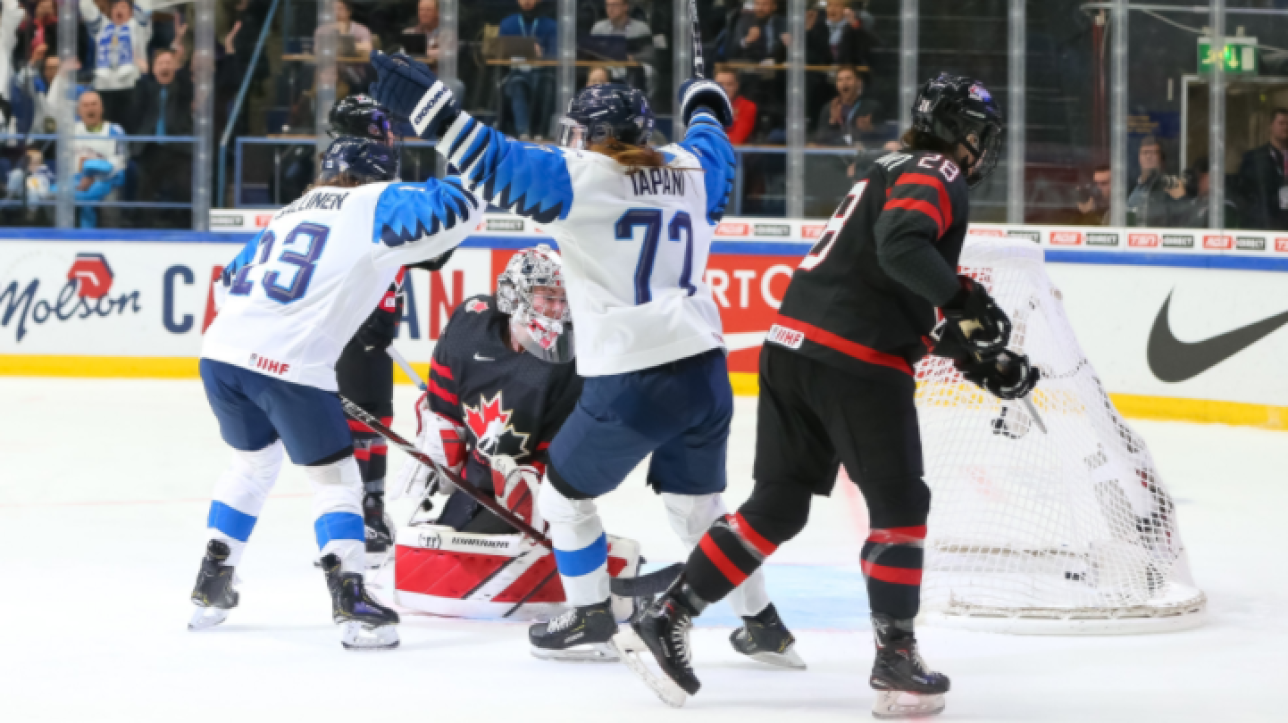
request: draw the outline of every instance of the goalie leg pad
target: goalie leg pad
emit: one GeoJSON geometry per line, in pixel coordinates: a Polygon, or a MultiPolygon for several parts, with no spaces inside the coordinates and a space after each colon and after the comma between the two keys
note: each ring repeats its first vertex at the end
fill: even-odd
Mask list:
{"type": "Polygon", "coordinates": [[[235,567],[239,564],[247,541],[280,472],[284,456],[284,444],[279,440],[262,449],[255,451],[234,450],[232,463],[217,482],[207,523],[210,533],[210,539],[223,541],[230,548],[230,556],[224,564],[235,567]]]}
{"type": "Polygon", "coordinates": [[[579,607],[602,602],[609,599],[608,542],[593,499],[569,499],[547,481],[539,487],[538,502],[541,515],[549,524],[549,532],[568,603],[579,607]]]}

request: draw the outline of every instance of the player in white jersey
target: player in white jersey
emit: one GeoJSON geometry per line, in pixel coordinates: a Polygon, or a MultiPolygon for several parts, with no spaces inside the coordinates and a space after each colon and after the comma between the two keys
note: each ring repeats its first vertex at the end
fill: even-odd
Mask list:
{"type": "Polygon", "coordinates": [[[364,138],[341,136],[328,147],[317,182],[299,199],[276,214],[268,227],[247,245],[225,274],[226,298],[204,341],[200,373],[224,441],[233,448],[233,462],[217,483],[208,519],[210,539],[191,600],[198,606],[189,629],[203,629],[222,622],[240,598],[232,586],[234,570],[281,468],[283,452],[304,469],[314,488],[315,533],[333,602],[333,619],[343,625],[342,642],[346,648],[387,648],[397,646],[397,615],[366,594],[361,575],[364,565],[363,486],[337,389],[335,366],[342,349],[383,296],[402,265],[431,259],[457,246],[479,222],[480,202],[455,178],[398,184],[398,149],[364,138]]]}
{"type": "MultiPolygon", "coordinates": [[[[593,499],[614,489],[650,453],[648,481],[663,497],[672,526],[689,547],[697,544],[704,528],[724,514],[725,456],[733,407],[719,313],[704,278],[713,232],[725,209],[734,173],[734,155],[722,127],[731,123],[731,106],[720,85],[700,79],[689,80],[680,90],[681,117],[689,128],[684,141],[655,150],[647,145],[655,121],[644,94],[625,85],[607,84],[585,88],[569,106],[558,148],[516,142],[461,111],[450,91],[424,66],[403,55],[372,54],[379,79],[371,94],[396,115],[404,115],[422,138],[440,137],[437,147],[460,172],[465,185],[491,203],[535,220],[557,240],[562,254],[571,316],[577,320],[576,355],[578,373],[586,378],[579,403],[551,444],[545,481],[538,495],[539,510],[547,522],[570,611],[530,630],[530,641],[540,657],[617,658],[610,641],[618,628],[610,610],[607,540],[593,499]]],[[[791,636],[766,595],[763,577],[752,577],[730,601],[746,623],[731,639],[739,651],[779,665],[802,667],[791,636]]]]}

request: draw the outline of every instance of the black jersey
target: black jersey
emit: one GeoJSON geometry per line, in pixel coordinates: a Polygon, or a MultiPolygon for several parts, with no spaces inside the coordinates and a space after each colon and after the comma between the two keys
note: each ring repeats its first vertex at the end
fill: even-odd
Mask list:
{"type": "Polygon", "coordinates": [[[466,299],[454,312],[436,346],[431,365],[429,396],[431,410],[463,428],[469,456],[464,477],[474,484],[491,490],[490,459],[495,453],[513,457],[518,463],[545,467],[548,445],[574,408],[581,393],[582,382],[573,363],[558,364],[541,361],[530,353],[514,350],[507,344],[509,316],[496,311],[494,297],[482,295],[466,299]]]}
{"type": "Polygon", "coordinates": [[[888,260],[929,244],[938,255],[922,255],[937,266],[940,256],[949,269],[934,269],[941,280],[945,274],[955,274],[968,223],[969,201],[965,175],[955,163],[939,154],[914,151],[890,153],[879,158],[846,195],[817,243],[795,271],[767,341],[841,368],[862,373],[876,365],[911,374],[913,365],[928,351],[927,336],[936,322],[935,305],[887,273],[888,260]]]}

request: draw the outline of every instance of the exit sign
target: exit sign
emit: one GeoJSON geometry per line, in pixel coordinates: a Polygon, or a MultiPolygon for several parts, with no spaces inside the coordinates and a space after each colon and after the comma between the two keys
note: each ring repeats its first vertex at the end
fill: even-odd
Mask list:
{"type": "MultiPolygon", "coordinates": [[[[1225,72],[1231,74],[1256,74],[1258,70],[1258,62],[1256,50],[1257,39],[1249,37],[1227,37],[1221,58],[1225,72]]],[[[1199,74],[1210,74],[1218,55],[1210,38],[1200,37],[1198,43],[1199,74]]]]}

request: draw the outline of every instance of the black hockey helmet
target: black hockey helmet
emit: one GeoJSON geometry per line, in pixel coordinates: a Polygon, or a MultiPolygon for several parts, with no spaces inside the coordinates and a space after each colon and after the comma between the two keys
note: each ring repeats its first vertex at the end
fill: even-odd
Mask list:
{"type": "Polygon", "coordinates": [[[913,108],[913,129],[944,141],[954,147],[962,145],[970,151],[975,160],[966,170],[968,186],[975,187],[995,168],[1000,158],[1005,126],[1001,111],[983,83],[966,77],[941,73],[938,77],[928,81],[921,88],[913,108]]]}
{"type": "Polygon", "coordinates": [[[329,134],[333,137],[350,136],[377,141],[391,147],[396,145],[397,137],[394,130],[389,111],[366,94],[357,94],[342,99],[333,106],[328,117],[330,127],[329,134]]]}
{"type": "Polygon", "coordinates": [[[333,140],[323,157],[317,181],[325,182],[333,179],[344,173],[363,183],[393,181],[398,179],[399,169],[399,154],[397,149],[378,141],[367,138],[342,135],[333,140]]]}
{"type": "Polygon", "coordinates": [[[571,102],[561,125],[559,145],[579,150],[611,139],[638,146],[646,146],[655,126],[654,115],[645,93],[621,83],[608,83],[591,86],[582,90],[571,102]]]}

